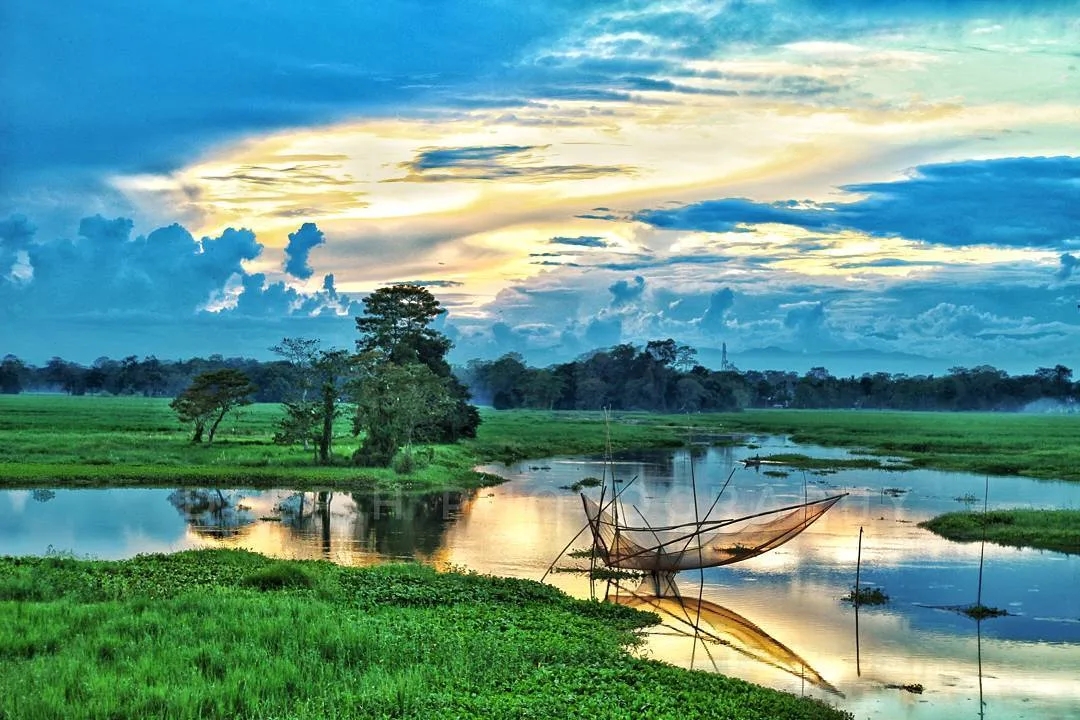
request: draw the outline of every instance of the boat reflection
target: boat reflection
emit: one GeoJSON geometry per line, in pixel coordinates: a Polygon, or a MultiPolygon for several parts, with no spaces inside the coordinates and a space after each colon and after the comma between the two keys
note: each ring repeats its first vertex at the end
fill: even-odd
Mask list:
{"type": "Polygon", "coordinates": [[[662,623],[650,633],[667,633],[690,638],[695,645],[699,642],[716,671],[712,650],[718,646],[728,648],[745,657],[785,672],[841,697],[842,693],[830,683],[801,656],[743,615],[700,596],[689,596],[680,592],[674,584],[669,585],[670,592],[660,596],[651,592],[648,581],[635,588],[628,587],[624,582],[608,581],[604,596],[606,601],[658,614],[662,623]]]}

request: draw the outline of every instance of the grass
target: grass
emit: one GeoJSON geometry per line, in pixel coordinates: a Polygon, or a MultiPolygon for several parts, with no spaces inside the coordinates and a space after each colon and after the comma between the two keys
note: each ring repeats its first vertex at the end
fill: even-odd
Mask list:
{"type": "Polygon", "coordinates": [[[985,535],[986,540],[1001,545],[1025,548],[1034,548],[1074,554],[1080,554],[1080,510],[1051,510],[1011,509],[986,512],[953,512],[944,514],[924,522],[919,525],[949,540],[964,542],[981,541],[985,535]]]}
{"type": "Polygon", "coordinates": [[[857,593],[853,587],[846,596],[842,597],[842,601],[849,602],[859,606],[866,605],[880,605],[887,604],[889,600],[889,596],[881,589],[876,587],[860,587],[857,593]]]}
{"type": "Polygon", "coordinates": [[[635,630],[656,621],[655,616],[619,606],[572,599],[555,589],[529,581],[440,573],[412,564],[351,570],[323,562],[282,562],[239,551],[200,551],[98,563],[67,558],[0,558],[0,716],[20,719],[137,717],[202,718],[393,718],[563,718],[571,707],[574,717],[633,718],[830,719],[852,717],[825,704],[718,675],[688,671],[631,656],[625,649],[637,641],[635,630]]]}
{"type": "Polygon", "coordinates": [[[435,446],[431,463],[403,475],[391,469],[356,468],[347,460],[359,441],[346,433],[335,438],[336,462],[328,467],[314,466],[310,453],[297,446],[281,447],[270,441],[281,410],[276,404],[252,404],[224,422],[213,445],[191,445],[188,434],[163,399],[18,395],[0,397],[0,487],[141,486],[225,486],[368,489],[394,486],[422,490],[477,487],[499,481],[472,470],[479,464],[494,461],[508,462],[559,455],[599,454],[609,446],[615,451],[685,446],[689,438],[705,438],[713,444],[750,442],[753,434],[785,434],[801,442],[858,449],[859,457],[821,460],[798,454],[771,455],[762,459],[823,473],[839,469],[904,469],[916,467],[1080,481],[1080,416],[1054,416],[853,411],[756,410],[737,413],[686,415],[615,413],[609,422],[600,412],[485,411],[477,439],[450,446],[435,446]]]}
{"type": "Polygon", "coordinates": [[[332,466],[315,466],[311,453],[298,446],[278,446],[271,441],[281,408],[273,404],[252,404],[224,421],[213,444],[192,445],[189,430],[179,423],[167,400],[126,397],[0,396],[0,485],[15,487],[184,486],[289,487],[300,490],[333,487],[343,489],[368,490],[391,486],[423,490],[490,485],[499,479],[472,471],[477,462],[474,454],[463,445],[434,447],[434,461],[404,477],[391,469],[359,468],[351,464],[348,457],[359,442],[348,434],[336,436],[337,455],[332,466]]]}
{"type": "Polygon", "coordinates": [[[961,609],[962,614],[976,620],[1005,616],[1009,615],[1008,611],[1001,609],[978,604],[974,604],[961,609]]]}
{"type": "Polygon", "coordinates": [[[752,432],[789,435],[794,441],[834,447],[861,448],[873,455],[904,458],[911,466],[997,475],[1019,475],[1045,479],[1080,480],[1080,415],[1037,415],[994,413],[943,413],[879,411],[754,410],[727,416],[725,426],[733,432],[752,432]]]}

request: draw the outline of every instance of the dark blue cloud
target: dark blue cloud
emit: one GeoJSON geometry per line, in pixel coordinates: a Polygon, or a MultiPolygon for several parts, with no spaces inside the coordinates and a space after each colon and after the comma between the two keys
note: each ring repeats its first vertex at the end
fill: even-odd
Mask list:
{"type": "Polygon", "coordinates": [[[724,327],[724,317],[733,304],[734,300],[734,293],[730,288],[726,287],[710,295],[708,307],[700,319],[699,325],[703,331],[713,333],[721,331],[724,327]]]}
{"type": "Polygon", "coordinates": [[[487,168],[495,166],[508,159],[544,148],[539,146],[499,145],[501,146],[471,146],[451,148],[434,148],[421,151],[408,166],[411,170],[420,171],[439,169],[472,167],[487,168]]]}
{"type": "MultiPolygon", "coordinates": [[[[131,219],[94,216],[82,219],[76,239],[38,239],[28,221],[19,217],[0,222],[0,271],[0,308],[0,326],[4,327],[2,352],[25,353],[30,359],[65,352],[75,359],[90,359],[127,342],[130,347],[121,354],[174,351],[186,353],[207,345],[207,338],[234,332],[224,319],[245,316],[268,333],[267,340],[280,339],[280,327],[288,318],[335,317],[360,310],[355,302],[335,290],[333,276],[325,276],[322,291],[302,293],[280,281],[271,283],[262,273],[248,273],[244,264],[261,256],[264,247],[250,230],[229,228],[216,237],[196,240],[183,226],[173,224],[133,238],[131,219]],[[13,253],[19,263],[15,274],[9,260],[13,253]]],[[[254,329],[230,338],[228,345],[259,333],[254,329]]],[[[257,351],[270,345],[261,342],[245,352],[257,351]]],[[[314,225],[301,230],[310,238],[314,225]]]]}
{"type": "Polygon", "coordinates": [[[581,236],[577,237],[554,237],[549,240],[549,244],[562,245],[592,248],[606,248],[610,246],[602,237],[596,236],[581,236]]]}
{"type": "Polygon", "coordinates": [[[1057,279],[1064,280],[1070,278],[1076,267],[1080,263],[1080,259],[1069,253],[1064,253],[1059,257],[1060,267],[1056,275],[1057,279]]]}
{"type": "Polygon", "coordinates": [[[634,218],[659,228],[719,232],[741,231],[761,223],[780,223],[823,232],[854,230],[884,237],[898,236],[940,245],[963,246],[983,244],[1012,247],[1059,248],[1080,244],[1080,157],[1024,157],[919,166],[910,177],[897,181],[843,186],[845,191],[867,195],[864,199],[846,203],[808,204],[794,201],[759,203],[744,199],[719,199],[676,208],[648,210],[637,213],[634,218]]]}
{"type": "Polygon", "coordinates": [[[645,278],[639,275],[633,278],[633,283],[626,280],[618,280],[609,287],[609,290],[612,295],[612,306],[616,307],[628,304],[640,298],[645,289],[646,283],[645,278]]]}
{"type": "Polygon", "coordinates": [[[800,303],[789,309],[784,318],[784,327],[805,333],[811,331],[821,326],[825,319],[825,306],[823,302],[812,302],[800,303]]]}
{"type": "Polygon", "coordinates": [[[498,146],[470,146],[447,148],[429,148],[421,150],[413,159],[399,165],[408,172],[405,176],[385,181],[432,182],[459,181],[465,180],[488,181],[509,178],[538,182],[545,182],[564,179],[585,179],[614,174],[634,174],[636,169],[629,166],[559,165],[543,164],[540,156],[548,146],[527,146],[502,145],[498,146]]]}
{"type": "Polygon", "coordinates": [[[903,267],[929,267],[942,265],[940,261],[928,261],[910,260],[899,258],[887,257],[863,261],[857,261],[838,264],[835,267],[842,269],[880,268],[903,267]]]}
{"type": "Polygon", "coordinates": [[[26,253],[35,232],[35,229],[24,216],[15,216],[0,221],[0,278],[8,277],[14,270],[15,265],[20,259],[20,254],[26,253]]]}
{"type": "Polygon", "coordinates": [[[460,287],[464,284],[460,281],[437,279],[423,279],[419,280],[397,281],[401,284],[408,284],[431,288],[453,288],[460,287]]]}
{"type": "Polygon", "coordinates": [[[309,279],[313,273],[313,269],[308,265],[309,252],[314,248],[325,243],[325,237],[315,224],[309,222],[303,224],[297,231],[288,235],[289,240],[285,250],[285,272],[299,279],[309,279]]]}
{"type": "Polygon", "coordinates": [[[794,201],[763,203],[741,198],[730,198],[707,201],[677,208],[650,210],[645,210],[634,215],[634,219],[664,229],[689,230],[702,230],[712,232],[748,231],[751,225],[766,223],[776,223],[800,226],[808,229],[821,230],[840,229],[835,217],[826,214],[822,209],[803,209],[794,201]]]}
{"type": "Polygon", "coordinates": [[[176,166],[212,142],[250,133],[338,119],[354,111],[391,115],[454,86],[458,97],[473,95],[464,89],[484,77],[489,90],[505,86],[497,77],[526,47],[563,31],[570,16],[582,12],[578,4],[560,0],[536,5],[505,0],[463,0],[446,4],[393,0],[368,6],[347,0],[326,0],[316,9],[298,0],[204,4],[165,0],[149,4],[132,0],[106,0],[90,5],[69,0],[46,4],[30,0],[6,0],[1,11],[6,38],[0,53],[0,97],[4,97],[4,142],[0,144],[0,165],[8,170],[91,166],[126,171],[164,171],[176,166]]]}
{"type": "Polygon", "coordinates": [[[584,335],[585,341],[590,348],[607,348],[619,344],[622,336],[622,321],[618,316],[608,318],[595,318],[588,323],[584,335]]]}

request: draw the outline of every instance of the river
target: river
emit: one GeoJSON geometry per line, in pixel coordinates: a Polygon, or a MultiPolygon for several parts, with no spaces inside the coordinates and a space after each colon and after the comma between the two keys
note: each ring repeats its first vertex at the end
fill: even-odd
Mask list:
{"type": "MultiPolygon", "coordinates": [[[[791,692],[817,696],[865,718],[1062,718],[1080,716],[1080,556],[986,545],[983,571],[982,602],[1010,613],[978,623],[949,608],[976,601],[981,546],[944,541],[916,524],[942,512],[982,505],[985,477],[924,470],[901,472],[850,470],[821,474],[785,469],[743,469],[738,460],[755,453],[797,452],[818,457],[846,456],[847,451],[792,444],[782,437],[755,438],[758,449],[721,447],[626,454],[609,467],[628,485],[623,505],[637,506],[653,525],[692,520],[694,484],[703,514],[735,467],[713,517],[730,517],[843,492],[849,495],[799,537],[766,555],[723,568],[679,574],[679,588],[691,609],[675,606],[667,623],[651,631],[643,654],[688,667],[718,671],[791,692]],[[860,526],[862,530],[861,584],[882,589],[890,598],[886,605],[855,610],[840,599],[854,584],[860,526]],[[694,640],[691,623],[703,628],[706,640],[694,640]]],[[[504,485],[472,491],[414,495],[297,494],[289,490],[179,492],[157,489],[0,491],[0,553],[17,555],[59,552],[106,559],[203,547],[241,547],[284,558],[322,558],[357,567],[399,558],[537,580],[584,523],[580,497],[564,487],[587,476],[601,476],[607,466],[599,458],[551,458],[486,469],[511,478],[504,485]]],[[[1080,484],[990,477],[989,507],[1080,507],[1080,484]]],[[[645,603],[631,588],[591,584],[584,575],[556,571],[546,580],[577,596],[617,594],[622,602],[645,603]]],[[[588,547],[584,534],[574,548],[588,547]]]]}

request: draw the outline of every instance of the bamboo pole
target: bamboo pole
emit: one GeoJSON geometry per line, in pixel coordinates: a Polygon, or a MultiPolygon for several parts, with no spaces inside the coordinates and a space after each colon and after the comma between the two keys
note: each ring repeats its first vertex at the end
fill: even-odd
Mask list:
{"type": "Polygon", "coordinates": [[[860,526],[858,542],[857,560],[856,579],[855,590],[853,599],[856,608],[858,608],[860,601],[860,596],[859,592],[860,586],[861,558],[861,551],[863,531],[863,527],[860,526]]]}
{"type": "Polygon", "coordinates": [[[980,561],[979,566],[976,607],[981,609],[982,606],[981,599],[984,559],[986,537],[988,502],[988,492],[989,476],[987,475],[985,480],[984,497],[984,510],[982,520],[983,527],[982,540],[980,550],[980,561]]]}

